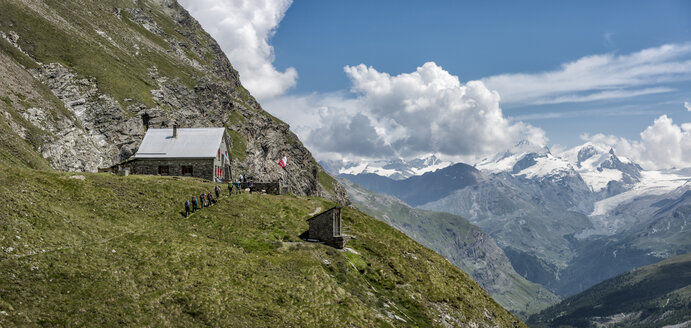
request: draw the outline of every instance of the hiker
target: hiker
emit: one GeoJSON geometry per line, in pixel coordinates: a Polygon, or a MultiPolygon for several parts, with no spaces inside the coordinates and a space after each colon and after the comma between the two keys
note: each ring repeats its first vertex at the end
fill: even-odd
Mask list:
{"type": "Polygon", "coordinates": [[[230,181],[228,183],[229,196],[232,196],[233,183],[234,182],[230,181]]]}
{"type": "Polygon", "coordinates": [[[253,190],[254,185],[253,181],[253,177],[250,177],[249,180],[249,193],[251,194],[253,190]]]}
{"type": "Polygon", "coordinates": [[[185,208],[185,216],[186,218],[189,217],[190,213],[190,201],[188,200],[186,200],[184,204],[185,208]]]}
{"type": "Polygon", "coordinates": [[[241,174],[240,173],[239,180],[239,181],[244,182],[244,178],[245,179],[243,175],[241,174]]]}
{"type": "Polygon", "coordinates": [[[241,181],[239,178],[237,181],[236,179],[235,185],[237,194],[240,194],[242,192],[241,187],[241,181]]]}
{"type": "Polygon", "coordinates": [[[207,197],[208,202],[208,206],[211,206],[213,201],[214,205],[216,202],[217,201],[214,199],[212,194],[210,193],[212,192],[208,192],[207,197]]]}
{"type": "Polygon", "coordinates": [[[198,201],[196,196],[193,196],[192,203],[192,212],[195,212],[198,208],[198,201]]]}
{"type": "Polygon", "coordinates": [[[217,184],[214,189],[216,197],[216,199],[219,199],[221,190],[220,189],[220,188],[217,184]]]}
{"type": "Polygon", "coordinates": [[[206,194],[202,193],[201,192],[200,197],[201,208],[203,208],[207,206],[205,203],[205,195],[206,194]]]}

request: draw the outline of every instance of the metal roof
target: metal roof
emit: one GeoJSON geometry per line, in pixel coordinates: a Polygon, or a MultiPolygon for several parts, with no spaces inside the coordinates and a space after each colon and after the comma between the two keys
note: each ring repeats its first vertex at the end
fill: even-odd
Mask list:
{"type": "Polygon", "coordinates": [[[177,128],[177,138],[173,138],[173,128],[166,128],[164,129],[148,129],[134,158],[212,158],[217,156],[217,152],[221,143],[225,128],[177,128]]]}

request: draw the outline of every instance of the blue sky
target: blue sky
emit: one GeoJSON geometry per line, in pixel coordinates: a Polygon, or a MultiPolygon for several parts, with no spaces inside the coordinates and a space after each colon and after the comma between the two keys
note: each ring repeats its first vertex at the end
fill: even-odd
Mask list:
{"type": "Polygon", "coordinates": [[[691,1],[581,1],[568,3],[563,1],[297,1],[290,6],[272,41],[275,51],[275,65],[280,69],[293,66],[301,73],[295,92],[332,91],[349,87],[349,81],[342,73],[343,66],[363,63],[392,74],[410,72],[426,61],[433,61],[466,81],[504,73],[536,72],[558,68],[560,64],[578,59],[584,56],[611,52],[628,53],[665,44],[691,41],[691,1]]]}
{"type": "Polygon", "coordinates": [[[286,121],[318,158],[371,159],[377,157],[412,157],[433,153],[465,162],[506,147],[520,139],[543,142],[556,148],[572,147],[598,136],[643,161],[650,161],[654,145],[640,135],[660,122],[656,130],[664,131],[678,143],[675,166],[691,164],[685,145],[689,136],[691,113],[683,104],[691,101],[691,1],[388,1],[184,0],[180,1],[220,43],[248,87],[266,109],[286,121]],[[339,131],[348,136],[323,136],[330,131],[339,131]]]}

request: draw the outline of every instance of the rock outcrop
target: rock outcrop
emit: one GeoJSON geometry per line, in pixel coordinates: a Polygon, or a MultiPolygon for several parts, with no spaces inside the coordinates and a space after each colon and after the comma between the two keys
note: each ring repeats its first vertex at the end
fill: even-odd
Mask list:
{"type": "Polygon", "coordinates": [[[67,171],[92,171],[115,164],[128,158],[134,154],[148,127],[167,127],[175,123],[183,127],[226,126],[233,138],[232,155],[233,174],[244,173],[266,181],[284,178],[291,192],[298,195],[315,195],[331,199],[343,204],[349,204],[345,190],[318,165],[287,124],[268,114],[240,83],[239,76],[218,45],[175,0],[154,0],[117,3],[124,7],[113,7],[113,3],[66,1],[50,4],[28,0],[13,2],[2,1],[0,17],[0,53],[9,60],[7,65],[23,74],[0,87],[1,110],[15,132],[27,139],[27,130],[37,130],[40,137],[32,139],[32,143],[55,169],[67,171]],[[276,164],[284,155],[289,159],[285,171],[276,164]],[[38,87],[44,92],[28,92],[38,87]]]}

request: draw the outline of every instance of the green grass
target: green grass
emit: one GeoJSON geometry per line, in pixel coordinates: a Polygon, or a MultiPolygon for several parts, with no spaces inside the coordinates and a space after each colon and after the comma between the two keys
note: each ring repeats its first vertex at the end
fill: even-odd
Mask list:
{"type": "Polygon", "coordinates": [[[227,129],[227,131],[230,137],[232,142],[231,147],[231,158],[235,161],[241,162],[241,163],[245,161],[247,157],[246,148],[246,141],[244,137],[238,132],[233,130],[227,129]]]}
{"type": "Polygon", "coordinates": [[[344,178],[337,178],[346,189],[353,204],[368,214],[395,227],[417,241],[434,250],[471,275],[485,280],[487,290],[497,302],[515,314],[525,318],[559,301],[558,297],[545,288],[527,280],[514,271],[499,247],[489,241],[490,237],[484,234],[480,229],[461,217],[452,214],[415,209],[392,197],[377,194],[356,185],[344,178]],[[503,274],[503,280],[487,276],[498,273],[503,274]]]}
{"type": "Polygon", "coordinates": [[[0,50],[8,55],[19,63],[27,69],[38,68],[39,66],[34,60],[27,56],[18,49],[12,45],[8,41],[3,38],[0,38],[0,50]]]}
{"type": "MultiPolygon", "coordinates": [[[[51,170],[50,166],[47,161],[36,152],[36,146],[31,144],[17,135],[8,124],[6,120],[0,119],[0,162],[8,165],[32,168],[42,170],[51,170]]],[[[36,130],[41,131],[34,127],[34,129],[28,130],[27,138],[34,141],[41,136],[36,130]]],[[[9,107],[3,108],[13,114],[14,119],[15,112],[9,107]]],[[[2,103],[0,107],[4,106],[2,103]]]]}
{"type": "Polygon", "coordinates": [[[348,243],[360,255],[340,251],[327,246],[303,241],[298,237],[309,228],[305,219],[318,207],[327,208],[335,204],[319,198],[246,194],[222,197],[218,204],[185,218],[181,214],[183,199],[212,188],[213,184],[194,179],[145,176],[120,177],[107,174],[82,174],[86,180],[71,179],[72,174],[40,171],[0,164],[0,248],[0,310],[8,314],[0,316],[1,326],[234,326],[238,327],[273,326],[295,327],[300,326],[366,327],[381,326],[441,326],[439,308],[460,321],[511,326],[517,319],[502,309],[461,271],[433,252],[386,225],[350,208],[343,209],[343,226],[357,237],[348,243]],[[405,254],[416,254],[416,259],[405,254]]]}
{"type": "Polygon", "coordinates": [[[247,89],[242,86],[239,87],[237,91],[238,91],[242,100],[246,103],[248,103],[254,100],[254,98],[247,89]]]}
{"type": "Polygon", "coordinates": [[[159,46],[164,49],[169,49],[170,45],[161,37],[151,32],[131,19],[130,14],[126,11],[121,11],[122,18],[125,23],[131,28],[151,41],[159,46]]]}
{"type": "Polygon", "coordinates": [[[231,125],[245,124],[248,120],[243,116],[237,110],[233,110],[229,115],[228,120],[231,125]]]}
{"type": "Polygon", "coordinates": [[[335,184],[337,183],[333,177],[332,177],[327,173],[321,169],[318,172],[317,176],[319,184],[329,193],[332,195],[335,195],[335,184]]]}
{"type": "Polygon", "coordinates": [[[568,298],[556,305],[530,318],[533,325],[541,327],[580,327],[589,326],[608,317],[622,314],[641,313],[640,317],[630,320],[623,321],[612,327],[658,327],[677,324],[691,320],[691,253],[662,261],[658,263],[638,268],[619,276],[609,279],[594,286],[583,292],[568,298]]]}
{"type": "MultiPolygon", "coordinates": [[[[0,0],[3,9],[0,13],[0,30],[7,32],[14,29],[20,36],[19,43],[21,47],[36,59],[44,63],[57,62],[76,71],[80,78],[95,78],[100,91],[112,96],[122,103],[123,99],[131,98],[153,108],[154,102],[149,90],[157,88],[156,84],[148,75],[148,68],[155,65],[162,75],[178,79],[181,83],[190,88],[195,87],[197,72],[190,66],[178,62],[159,50],[144,46],[138,55],[134,55],[135,49],[121,49],[113,45],[94,31],[94,25],[102,25],[102,29],[108,31],[119,30],[127,33],[109,35],[119,46],[127,48],[128,33],[138,33],[163,49],[170,49],[170,45],[159,36],[153,34],[129,19],[125,11],[121,20],[111,13],[112,8],[103,3],[82,3],[49,1],[50,8],[67,19],[74,30],[58,26],[18,3],[6,0],[0,0]],[[74,14],[88,12],[87,16],[74,14]],[[75,30],[89,36],[84,37],[75,30]]],[[[19,62],[28,67],[35,67],[31,60],[11,49],[5,40],[0,45],[3,49],[8,48],[8,52],[19,62]]],[[[158,13],[154,10],[151,15],[158,17],[158,13]]],[[[122,2],[121,7],[132,6],[122,2]]],[[[157,22],[164,21],[160,17],[157,22]]]]}

